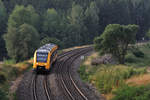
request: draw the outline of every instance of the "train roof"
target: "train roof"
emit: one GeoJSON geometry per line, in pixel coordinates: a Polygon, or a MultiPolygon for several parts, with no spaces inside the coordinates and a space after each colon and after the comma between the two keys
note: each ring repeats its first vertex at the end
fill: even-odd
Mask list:
{"type": "Polygon", "coordinates": [[[50,43],[51,44],[46,44],[38,49],[37,48],[37,52],[50,52],[53,48],[57,46],[57,45],[50,43]]]}

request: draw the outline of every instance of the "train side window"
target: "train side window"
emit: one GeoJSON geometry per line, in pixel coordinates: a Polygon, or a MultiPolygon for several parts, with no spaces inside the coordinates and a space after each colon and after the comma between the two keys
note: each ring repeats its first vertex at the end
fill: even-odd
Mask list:
{"type": "Polygon", "coordinates": [[[57,50],[53,52],[51,56],[51,62],[54,57],[55,55],[56,57],[57,51],[57,50]]]}

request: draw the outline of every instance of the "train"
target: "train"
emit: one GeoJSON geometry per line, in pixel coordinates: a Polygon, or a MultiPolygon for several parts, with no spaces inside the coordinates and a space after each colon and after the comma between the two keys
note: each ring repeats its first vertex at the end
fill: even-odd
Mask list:
{"type": "Polygon", "coordinates": [[[35,51],[34,56],[33,67],[33,71],[48,71],[46,72],[50,71],[51,68],[54,62],[56,62],[57,58],[57,54],[58,46],[54,44],[50,43],[48,44],[46,44],[35,51]]]}

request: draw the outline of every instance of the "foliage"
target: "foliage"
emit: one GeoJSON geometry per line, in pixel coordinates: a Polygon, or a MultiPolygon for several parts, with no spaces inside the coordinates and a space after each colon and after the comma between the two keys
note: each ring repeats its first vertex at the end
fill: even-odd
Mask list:
{"type": "Polygon", "coordinates": [[[27,61],[25,61],[20,63],[14,64],[11,63],[7,64],[1,64],[0,71],[0,100],[5,100],[9,100],[10,98],[8,99],[8,97],[11,97],[12,98],[13,95],[15,97],[14,93],[12,94],[8,91],[10,91],[10,85],[11,87],[10,83],[13,81],[23,73],[27,71],[29,69],[31,70],[32,63],[30,61],[30,63],[27,61]]]}
{"type": "Polygon", "coordinates": [[[98,36],[98,32],[99,28],[100,27],[98,21],[99,23],[99,18],[98,13],[99,15],[99,10],[96,4],[96,2],[91,2],[89,7],[87,8],[85,12],[85,16],[84,23],[88,30],[90,39],[91,41],[95,38],[94,37],[98,36]]]}
{"type": "Polygon", "coordinates": [[[2,36],[6,30],[7,22],[7,14],[6,9],[2,1],[3,0],[0,0],[0,56],[1,54],[0,60],[2,60],[4,56],[5,58],[7,54],[5,53],[7,53],[5,48],[5,44],[3,39],[2,36]]]}
{"type": "Polygon", "coordinates": [[[43,28],[44,33],[45,33],[49,36],[55,37],[54,36],[56,37],[55,33],[56,34],[60,35],[57,33],[57,29],[59,29],[60,23],[60,19],[58,14],[56,10],[52,8],[53,9],[48,9],[44,17],[43,28]]]}
{"type": "Polygon", "coordinates": [[[19,61],[27,59],[32,56],[32,55],[34,51],[38,46],[39,42],[39,34],[33,26],[26,24],[24,24],[20,26],[17,28],[19,29],[11,27],[8,29],[8,33],[4,36],[5,42],[6,40],[6,45],[8,53],[8,55],[17,61],[19,61]]]}
{"type": "Polygon", "coordinates": [[[150,38],[150,29],[149,29],[146,34],[146,38],[150,38]]]}
{"type": "Polygon", "coordinates": [[[2,1],[0,0],[0,37],[1,35],[1,34],[5,32],[7,21],[7,14],[6,9],[2,1]]]}
{"type": "Polygon", "coordinates": [[[88,67],[89,66],[82,65],[79,71],[81,77],[84,81],[88,81],[93,84],[98,88],[101,93],[109,93],[115,88],[121,87],[125,85],[125,81],[124,80],[129,78],[135,75],[140,75],[146,73],[146,68],[134,68],[121,65],[109,66],[111,65],[96,66],[98,67],[94,66],[88,67]]]}
{"type": "Polygon", "coordinates": [[[125,58],[126,64],[132,66],[139,67],[143,67],[143,66],[147,67],[145,66],[150,66],[150,54],[149,49],[150,51],[149,44],[146,43],[146,44],[140,46],[135,48],[128,51],[128,53],[125,58]],[[135,56],[136,55],[132,53],[134,52],[137,52],[137,51],[141,52],[137,54],[138,56],[139,57],[135,56]],[[144,53],[144,57],[143,55],[144,53]],[[140,58],[139,56],[140,54],[140,58]]]}
{"type": "Polygon", "coordinates": [[[6,78],[4,74],[2,73],[0,73],[0,84],[4,83],[6,80],[6,78]]]}
{"type": "Polygon", "coordinates": [[[16,62],[16,60],[12,59],[4,59],[4,64],[8,65],[11,64],[15,64],[16,62]]]}
{"type": "Polygon", "coordinates": [[[91,73],[86,73],[86,66],[85,65],[81,65],[80,68],[80,70],[78,71],[82,79],[82,80],[87,81],[89,81],[88,78],[90,74],[91,73]]]}
{"type": "Polygon", "coordinates": [[[131,52],[137,57],[144,58],[144,53],[138,49],[135,49],[131,52]]]}
{"type": "Polygon", "coordinates": [[[63,44],[64,42],[63,48],[65,48],[80,45],[91,44],[94,38],[102,33],[107,25],[116,23],[117,24],[126,25],[131,24],[135,24],[139,26],[139,31],[136,36],[136,40],[141,40],[146,35],[144,34],[148,31],[150,24],[150,15],[149,13],[150,9],[149,0],[43,0],[7,0],[1,0],[0,3],[0,39],[0,56],[0,60],[4,59],[2,58],[7,58],[7,53],[5,47],[5,42],[2,38],[2,34],[3,34],[7,33],[8,29],[12,27],[18,28],[21,25],[25,23],[34,26],[36,29],[40,34],[40,41],[45,37],[44,33],[45,34],[50,37],[59,39],[63,44]]]}
{"type": "Polygon", "coordinates": [[[113,93],[115,94],[115,98],[114,96],[112,100],[149,100],[150,96],[150,86],[148,85],[146,86],[139,86],[141,87],[133,86],[126,86],[118,89],[114,92],[113,93]]]}
{"type": "Polygon", "coordinates": [[[8,21],[8,29],[12,27],[18,28],[19,26],[25,23],[31,25],[32,25],[37,29],[39,29],[39,16],[31,5],[26,6],[28,7],[20,6],[16,5],[13,11],[10,15],[8,21]]]}
{"type": "Polygon", "coordinates": [[[95,41],[96,49],[99,45],[99,49],[102,54],[105,53],[110,53],[114,56],[117,57],[120,64],[124,64],[125,55],[127,54],[128,46],[130,44],[136,43],[135,42],[136,39],[135,39],[138,28],[138,26],[136,25],[123,25],[115,24],[111,24],[106,27],[104,32],[103,33],[100,37],[101,38],[96,38],[95,41]],[[96,44],[99,43],[100,40],[101,41],[100,44],[96,44]]]}
{"type": "Polygon", "coordinates": [[[58,45],[60,49],[62,46],[63,48],[63,43],[59,40],[55,38],[45,37],[45,38],[41,40],[40,44],[41,46],[49,43],[53,43],[58,45]]]}
{"type": "Polygon", "coordinates": [[[5,92],[0,89],[0,99],[3,100],[8,100],[8,99],[5,92]]]}

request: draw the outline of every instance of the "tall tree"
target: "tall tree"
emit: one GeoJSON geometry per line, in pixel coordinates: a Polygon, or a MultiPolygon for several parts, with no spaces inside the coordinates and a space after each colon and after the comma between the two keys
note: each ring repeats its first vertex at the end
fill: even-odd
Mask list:
{"type": "Polygon", "coordinates": [[[96,38],[94,42],[95,42],[95,48],[99,50],[101,54],[108,53],[109,53],[116,57],[118,60],[120,64],[124,64],[125,62],[125,56],[127,53],[128,48],[129,44],[134,44],[136,39],[136,34],[138,30],[138,26],[136,25],[126,25],[128,26],[117,24],[112,24],[108,25],[105,29],[105,30],[102,35],[98,38],[96,38]]]}
{"type": "Polygon", "coordinates": [[[84,24],[84,12],[83,8],[79,5],[73,4],[72,7],[71,13],[69,19],[70,25],[72,28],[72,32],[70,34],[74,39],[73,40],[74,44],[80,45],[85,43],[85,42],[89,40],[87,36],[86,40],[85,37],[83,40],[82,36],[83,38],[86,33],[87,33],[87,29],[84,24]]]}
{"type": "Polygon", "coordinates": [[[8,54],[5,53],[7,53],[5,48],[5,44],[3,39],[2,36],[6,31],[6,28],[7,24],[6,26],[7,22],[7,14],[6,9],[2,1],[0,0],[0,56],[1,54],[0,59],[1,61],[3,58],[4,57],[8,54]]]}
{"type": "Polygon", "coordinates": [[[60,18],[56,10],[52,8],[53,9],[48,9],[44,17],[43,28],[44,33],[51,37],[55,37],[56,36],[56,32],[60,24],[60,18]]]}
{"type": "Polygon", "coordinates": [[[32,25],[37,29],[39,29],[39,16],[31,5],[27,6],[28,7],[20,6],[17,5],[14,9],[12,13],[10,15],[8,22],[8,28],[11,27],[16,27],[16,28],[25,23],[32,25]]]}
{"type": "Polygon", "coordinates": [[[98,31],[100,27],[99,26],[99,18],[98,13],[99,15],[99,10],[95,2],[91,2],[90,7],[87,8],[85,12],[85,21],[84,21],[86,28],[87,26],[88,31],[90,34],[89,35],[91,43],[92,41],[94,38],[94,37],[98,36],[98,32],[100,31],[98,31]]]}
{"type": "Polygon", "coordinates": [[[7,21],[7,14],[6,9],[2,1],[0,0],[0,35],[5,32],[7,21]]]}
{"type": "Polygon", "coordinates": [[[32,26],[28,24],[23,24],[21,25],[17,28],[13,27],[9,27],[8,30],[7,34],[4,35],[4,38],[6,42],[6,45],[8,53],[9,56],[17,61],[17,62],[20,61],[27,59],[33,55],[35,49],[38,47],[39,43],[39,34],[36,29],[32,26]]]}

